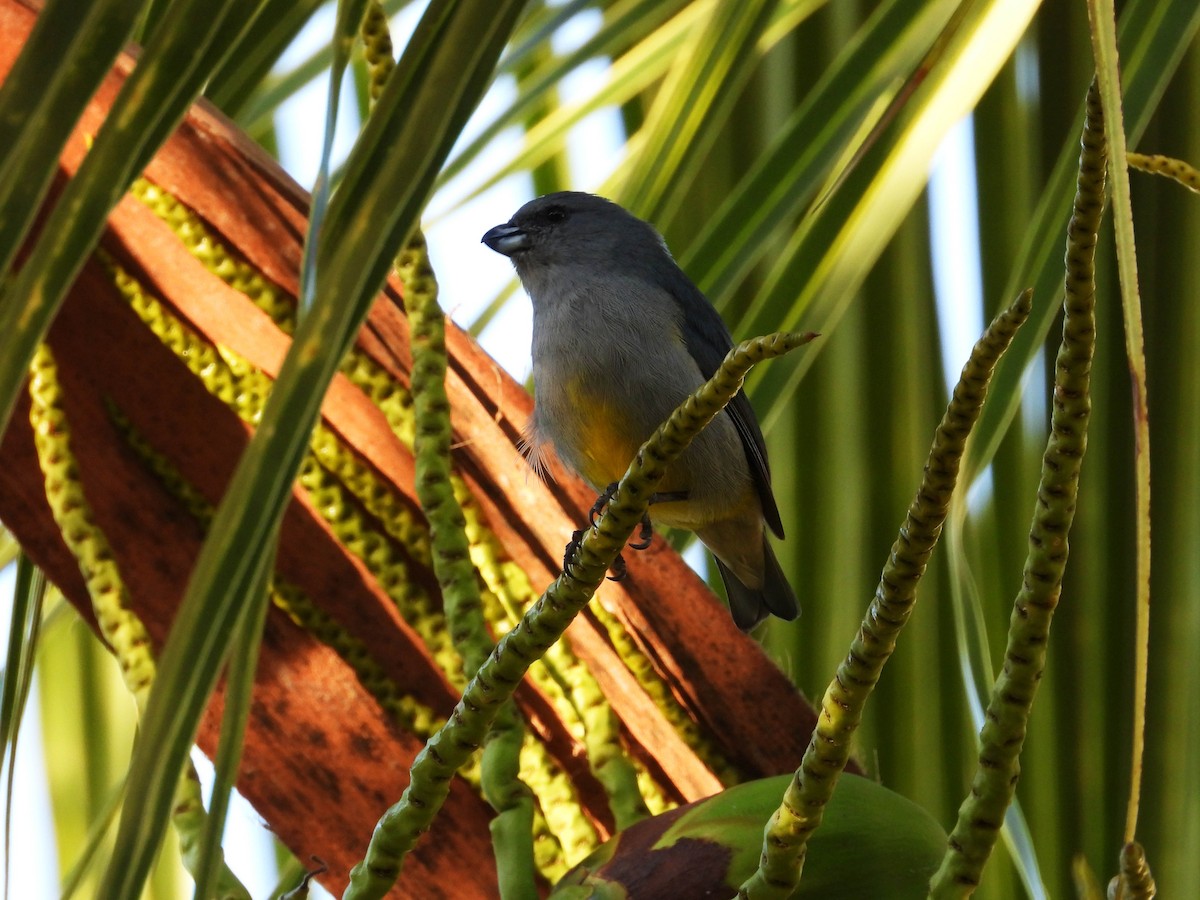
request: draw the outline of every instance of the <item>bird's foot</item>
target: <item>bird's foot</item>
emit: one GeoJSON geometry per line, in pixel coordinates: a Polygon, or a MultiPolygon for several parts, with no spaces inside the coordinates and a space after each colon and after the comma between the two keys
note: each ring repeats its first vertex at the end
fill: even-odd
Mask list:
{"type": "MultiPolygon", "coordinates": [[[[563,572],[573,578],[578,577],[574,574],[572,563],[574,557],[582,542],[584,531],[580,529],[573,532],[571,540],[566,546],[563,559],[563,572]]],[[[612,575],[606,577],[612,581],[621,581],[628,575],[627,566],[622,556],[618,554],[611,567],[612,575]]]]}
{"type": "MultiPolygon", "coordinates": [[[[598,516],[602,513],[617,491],[619,485],[615,482],[608,485],[605,490],[601,493],[589,511],[588,517],[591,527],[595,528],[598,516]]],[[[648,510],[642,518],[637,541],[629,541],[629,546],[636,550],[645,550],[650,546],[653,536],[653,528],[648,510]]],[[[685,501],[688,497],[688,492],[683,491],[654,493],[651,497],[648,504],[685,501]]],[[[621,572],[617,579],[624,576],[623,560],[621,572]]],[[[577,545],[577,541],[573,541],[573,546],[577,545]]]]}
{"type": "MultiPolygon", "coordinates": [[[[619,484],[615,482],[607,486],[597,499],[589,511],[588,517],[591,528],[596,528],[598,518],[615,495],[619,484]]],[[[642,517],[637,540],[628,542],[628,546],[639,551],[649,548],[653,538],[653,527],[648,510],[642,517]]],[[[650,499],[650,504],[683,501],[688,498],[688,492],[684,491],[655,493],[650,499]]],[[[613,563],[609,580],[619,581],[627,577],[627,566],[622,556],[618,554],[613,563]]],[[[564,571],[569,571],[569,561],[582,540],[582,531],[576,531],[567,547],[564,559],[564,571]]]]}
{"type": "Polygon", "coordinates": [[[635,550],[645,550],[650,546],[653,536],[653,528],[648,512],[643,515],[640,525],[638,541],[628,541],[628,546],[635,550]]]}
{"type": "Polygon", "coordinates": [[[572,560],[581,545],[584,531],[581,529],[574,531],[570,540],[566,546],[564,552],[562,567],[564,573],[571,577],[576,577],[572,569],[572,560]]]}
{"type": "Polygon", "coordinates": [[[600,494],[591,508],[588,515],[590,526],[595,528],[597,523],[597,519],[604,510],[615,494],[618,487],[618,482],[613,482],[606,487],[600,494]]]}

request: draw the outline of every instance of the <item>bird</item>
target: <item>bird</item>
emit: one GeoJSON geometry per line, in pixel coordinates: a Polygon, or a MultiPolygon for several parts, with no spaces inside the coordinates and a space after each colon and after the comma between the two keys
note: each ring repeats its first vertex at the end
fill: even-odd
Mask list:
{"type": "MultiPolygon", "coordinates": [[[[485,232],[482,243],[511,260],[533,307],[532,347],[534,410],[524,435],[525,452],[542,475],[548,448],[601,494],[621,478],[640,447],[684,400],[715,373],[734,341],[716,309],[676,263],[658,230],[611,200],[589,193],[569,191],[545,195],[523,205],[508,221],[485,232]]],[[[769,542],[766,529],[782,539],[784,531],[772,489],[766,447],[758,421],[744,392],[740,392],[668,469],[650,508],[657,523],[694,532],[714,557],[724,583],[734,624],[748,632],[771,614],[788,621],[799,616],[800,606],[769,542]]]]}

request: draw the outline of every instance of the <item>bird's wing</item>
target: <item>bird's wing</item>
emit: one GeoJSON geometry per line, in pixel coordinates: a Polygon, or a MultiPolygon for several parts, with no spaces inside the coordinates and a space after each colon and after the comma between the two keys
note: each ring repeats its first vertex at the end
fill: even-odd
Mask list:
{"type": "MultiPolygon", "coordinates": [[[[678,267],[672,265],[662,276],[661,284],[679,305],[683,313],[681,317],[684,341],[705,379],[712,377],[733,345],[732,337],[720,315],[704,295],[678,267]]],[[[764,438],[754,412],[744,392],[740,390],[726,408],[735,425],[742,442],[762,507],[764,520],[779,539],[784,537],[779,511],[772,491],[764,438]]]]}

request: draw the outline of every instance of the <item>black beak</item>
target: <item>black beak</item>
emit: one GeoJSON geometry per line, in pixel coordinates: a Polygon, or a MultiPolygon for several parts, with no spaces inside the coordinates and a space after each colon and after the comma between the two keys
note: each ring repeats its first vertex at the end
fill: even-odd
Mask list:
{"type": "Polygon", "coordinates": [[[519,252],[526,250],[531,246],[528,234],[519,227],[510,223],[506,223],[492,228],[483,235],[482,242],[497,253],[510,257],[519,252]]]}

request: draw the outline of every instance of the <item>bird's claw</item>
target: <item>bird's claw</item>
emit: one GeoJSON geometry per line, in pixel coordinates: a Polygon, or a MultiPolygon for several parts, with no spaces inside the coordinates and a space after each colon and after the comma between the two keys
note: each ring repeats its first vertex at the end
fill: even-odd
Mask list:
{"type": "MultiPolygon", "coordinates": [[[[614,482],[608,485],[599,496],[589,511],[588,518],[592,528],[596,527],[598,517],[616,494],[618,483],[614,482]]],[[[648,510],[642,517],[637,541],[629,541],[628,546],[639,551],[648,549],[653,540],[653,528],[648,510]]],[[[688,492],[684,491],[656,493],[650,498],[650,504],[665,502],[685,501],[688,497],[688,492]]],[[[610,580],[621,580],[628,573],[623,559],[619,555],[614,562],[613,570],[616,576],[610,580]]],[[[578,546],[582,532],[576,532],[568,549],[568,556],[578,546]]]]}
{"type": "Polygon", "coordinates": [[[651,544],[653,536],[653,529],[648,511],[642,518],[639,531],[639,537],[637,541],[630,541],[627,546],[639,551],[647,549],[651,544]]]}
{"type": "MultiPolygon", "coordinates": [[[[584,532],[581,528],[573,532],[572,537],[565,549],[563,560],[563,572],[573,579],[577,577],[573,570],[573,558],[581,545],[584,532]]],[[[611,581],[619,581],[624,579],[628,574],[626,562],[619,553],[611,566],[612,576],[605,576],[611,581]]]]}
{"type": "Polygon", "coordinates": [[[562,568],[564,573],[573,578],[576,577],[572,569],[572,559],[580,547],[584,533],[582,529],[573,531],[571,539],[565,547],[562,568]]]}
{"type": "Polygon", "coordinates": [[[616,493],[618,486],[618,482],[613,482],[607,486],[605,490],[600,494],[591,508],[588,515],[590,526],[595,528],[597,523],[597,519],[616,493]]]}

